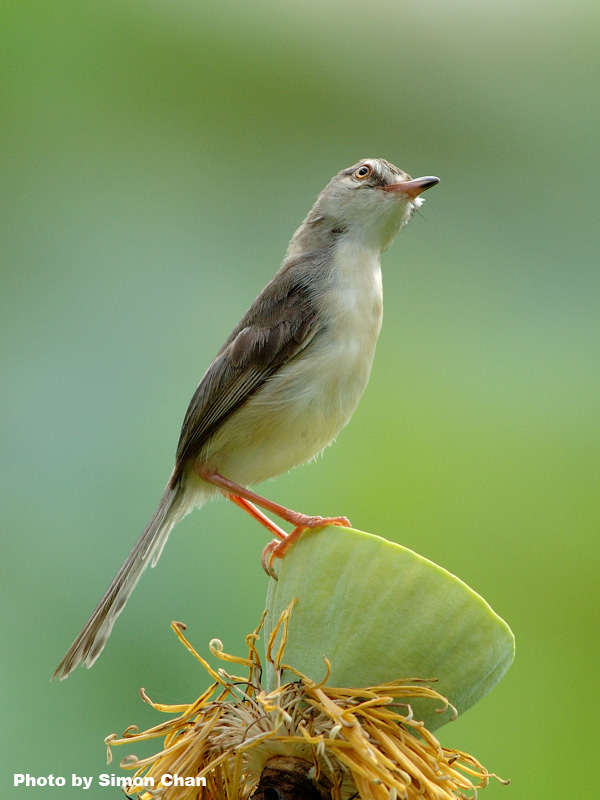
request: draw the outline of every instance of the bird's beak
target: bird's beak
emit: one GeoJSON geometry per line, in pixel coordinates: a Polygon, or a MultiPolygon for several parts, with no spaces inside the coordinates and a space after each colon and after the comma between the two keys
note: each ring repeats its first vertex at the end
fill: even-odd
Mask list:
{"type": "Polygon", "coordinates": [[[413,199],[418,197],[421,193],[432,187],[440,182],[439,178],[432,176],[428,176],[415,179],[412,179],[398,183],[380,187],[384,191],[392,193],[401,193],[406,195],[413,199]]]}

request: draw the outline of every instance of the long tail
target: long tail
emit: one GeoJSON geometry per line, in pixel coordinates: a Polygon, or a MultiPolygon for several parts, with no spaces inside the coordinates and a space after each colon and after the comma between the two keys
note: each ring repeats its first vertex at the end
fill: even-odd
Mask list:
{"type": "Polygon", "coordinates": [[[167,487],[155,513],[129,554],[89,619],[58,666],[52,677],[60,676],[61,680],[65,679],[78,664],[83,663],[89,669],[102,651],[117,619],[148,563],[154,566],[159,559],[172,527],[191,510],[192,505],[186,502],[184,488],[181,482],[175,488],[167,487]]]}

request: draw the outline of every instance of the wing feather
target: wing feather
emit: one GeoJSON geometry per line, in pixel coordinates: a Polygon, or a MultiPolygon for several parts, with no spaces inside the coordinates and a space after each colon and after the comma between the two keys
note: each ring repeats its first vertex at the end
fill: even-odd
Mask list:
{"type": "Polygon", "coordinates": [[[306,280],[306,271],[297,269],[299,265],[296,260],[282,268],[258,297],[225,343],[204,375],[189,405],[184,421],[177,450],[176,465],[171,481],[172,486],[177,484],[189,460],[195,457],[214,431],[288,361],[298,355],[311,341],[318,329],[317,317],[311,282],[306,280]]]}

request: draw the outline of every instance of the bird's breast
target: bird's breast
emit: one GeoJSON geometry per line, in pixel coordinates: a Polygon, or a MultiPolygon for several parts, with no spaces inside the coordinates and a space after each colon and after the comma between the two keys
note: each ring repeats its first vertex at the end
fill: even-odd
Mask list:
{"type": "Polygon", "coordinates": [[[381,275],[378,255],[355,248],[342,248],[335,252],[329,273],[317,292],[318,331],[307,346],[281,368],[222,427],[211,442],[216,468],[228,477],[244,484],[252,484],[277,475],[313,458],[329,444],[349,420],[357,405],[368,381],[382,318],[382,298],[381,275]]]}
{"type": "Polygon", "coordinates": [[[351,414],[367,383],[382,322],[382,280],[378,254],[349,242],[336,247],[329,280],[323,291],[321,302],[323,325],[322,343],[316,342],[316,347],[321,346],[324,378],[329,375],[329,382],[335,385],[334,391],[343,395],[351,414]]]}

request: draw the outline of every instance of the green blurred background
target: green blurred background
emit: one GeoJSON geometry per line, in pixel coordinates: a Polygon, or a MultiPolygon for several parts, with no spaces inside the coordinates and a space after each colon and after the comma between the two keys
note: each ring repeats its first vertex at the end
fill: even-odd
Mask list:
{"type": "MultiPolygon", "coordinates": [[[[355,525],[408,545],[462,577],[510,623],[517,637],[517,659],[502,684],[465,716],[439,732],[444,744],[469,751],[513,783],[486,789],[487,798],[597,797],[586,774],[597,762],[598,661],[599,461],[598,98],[598,5],[591,2],[445,2],[185,1],[4,2],[0,9],[2,89],[2,449],[2,796],[13,796],[12,773],[90,775],[120,770],[106,767],[103,737],[134,722],[147,727],[159,716],[138,699],[140,685],[158,702],[191,701],[206,684],[204,673],[169,630],[171,619],[186,620],[190,637],[203,653],[212,636],[239,654],[263,607],[267,581],[258,560],[267,535],[229,503],[212,504],[177,527],[157,569],[145,574],[93,671],[78,670],[65,684],[48,679],[151,514],[169,474],[183,413],[201,375],[230,329],[278,266],[290,236],[332,174],[368,155],[386,157],[413,175],[438,174],[442,181],[384,259],[385,320],[370,385],[350,426],[319,461],[279,479],[265,490],[272,498],[309,513],[347,514],[355,525]]],[[[81,790],[19,789],[18,796],[79,797],[81,790]]],[[[94,787],[84,796],[109,798],[119,791],[94,787]]]]}

